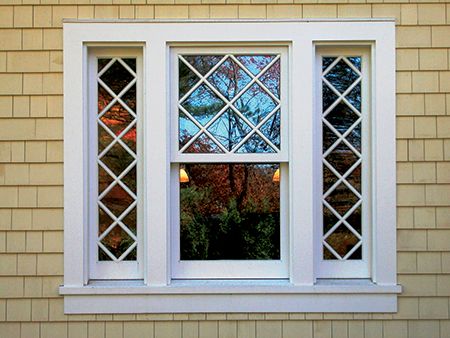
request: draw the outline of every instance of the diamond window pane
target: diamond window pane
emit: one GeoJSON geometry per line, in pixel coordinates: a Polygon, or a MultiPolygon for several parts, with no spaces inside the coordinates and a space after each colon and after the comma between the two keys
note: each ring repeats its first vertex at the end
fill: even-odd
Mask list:
{"type": "Polygon", "coordinates": [[[117,137],[135,118],[120,104],[116,103],[105,113],[99,118],[117,137]]]}
{"type": "MultiPolygon", "coordinates": [[[[117,258],[121,257],[135,242],[120,226],[116,226],[100,241],[103,245],[111,254],[117,258]]],[[[99,250],[105,250],[101,246],[99,250]]]]}
{"type": "Polygon", "coordinates": [[[106,153],[100,160],[117,176],[118,176],[132,163],[134,159],[132,155],[123,148],[123,146],[116,142],[106,153]]]}
{"type": "Polygon", "coordinates": [[[217,140],[230,152],[252,129],[235,113],[230,109],[229,109],[220,116],[208,129],[208,130],[216,140],[217,140]]]}
{"type": "Polygon", "coordinates": [[[129,72],[117,59],[99,78],[117,95],[134,79],[134,75],[129,72]]]}
{"type": "Polygon", "coordinates": [[[183,108],[193,116],[197,121],[203,125],[205,125],[224,107],[225,103],[209,88],[205,85],[201,85],[189,95],[189,96],[182,104],[183,108]]]}
{"type": "Polygon", "coordinates": [[[359,116],[353,111],[344,103],[341,102],[335,106],[325,117],[325,118],[339,133],[343,134],[358,120],[359,116]]]}
{"type": "Polygon", "coordinates": [[[343,216],[360,200],[345,184],[342,183],[336,187],[330,195],[325,199],[336,212],[342,216],[343,216]]]}
{"type": "Polygon", "coordinates": [[[248,119],[252,122],[255,126],[271,112],[274,110],[277,104],[263,88],[257,84],[253,84],[250,88],[245,91],[233,105],[248,119]]]}
{"type": "Polygon", "coordinates": [[[359,77],[359,75],[342,59],[335,65],[333,67],[325,76],[325,77],[331,84],[336,89],[341,93],[344,93],[346,89],[352,85],[359,77]]]}
{"type": "Polygon", "coordinates": [[[134,201],[133,197],[125,190],[119,184],[115,184],[109,191],[101,200],[104,206],[110,211],[117,217],[119,217],[134,201]]]}
{"type": "Polygon", "coordinates": [[[250,76],[235,62],[230,58],[229,58],[219,66],[208,78],[209,83],[213,85],[227,100],[232,100],[251,80],[250,76]]]}
{"type": "Polygon", "coordinates": [[[353,105],[353,107],[357,109],[359,111],[361,111],[361,83],[358,83],[358,84],[354,86],[350,92],[346,95],[346,98],[349,103],[353,105]]]}
{"type": "Polygon", "coordinates": [[[327,162],[332,165],[337,172],[343,175],[356,163],[359,158],[348,146],[341,142],[334,149],[326,158],[327,162]]]}
{"type": "Polygon", "coordinates": [[[344,225],[340,225],[335,231],[326,238],[326,241],[335,252],[342,258],[353,249],[353,247],[359,243],[358,237],[344,225]]]}

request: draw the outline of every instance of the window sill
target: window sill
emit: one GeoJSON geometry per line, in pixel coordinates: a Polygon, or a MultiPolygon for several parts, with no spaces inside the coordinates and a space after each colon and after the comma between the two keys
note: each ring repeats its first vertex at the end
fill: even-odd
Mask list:
{"type": "Polygon", "coordinates": [[[65,314],[110,313],[174,313],[197,312],[397,312],[397,294],[401,292],[401,285],[377,285],[368,280],[320,280],[314,285],[292,285],[286,280],[249,281],[174,281],[168,286],[146,286],[142,281],[92,282],[88,285],[82,287],[62,286],[59,293],[65,296],[65,314]]]}

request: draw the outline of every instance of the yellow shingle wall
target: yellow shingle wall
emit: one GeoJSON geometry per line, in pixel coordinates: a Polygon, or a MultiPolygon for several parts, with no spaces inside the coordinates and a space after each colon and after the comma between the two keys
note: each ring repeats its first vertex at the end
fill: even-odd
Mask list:
{"type": "Polygon", "coordinates": [[[450,337],[449,305],[450,281],[450,4],[436,1],[414,3],[403,0],[392,2],[351,0],[347,3],[331,0],[315,1],[229,0],[0,0],[0,338],[157,337],[334,337],[421,337],[425,338],[450,337]],[[398,278],[405,290],[399,298],[399,311],[395,314],[232,314],[121,315],[63,315],[63,300],[58,294],[58,285],[62,283],[63,265],[63,191],[62,28],[62,18],[314,18],[318,17],[395,17],[397,22],[397,90],[398,230],[398,278]]]}

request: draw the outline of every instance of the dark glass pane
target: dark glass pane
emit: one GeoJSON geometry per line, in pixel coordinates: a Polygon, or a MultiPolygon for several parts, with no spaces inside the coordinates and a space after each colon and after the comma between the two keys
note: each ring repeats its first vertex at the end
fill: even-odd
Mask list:
{"type": "Polygon", "coordinates": [[[119,176],[131,163],[134,159],[119,143],[115,143],[100,160],[117,176],[119,176]]]}
{"type": "Polygon", "coordinates": [[[133,168],[129,170],[129,172],[122,178],[122,182],[135,194],[136,194],[136,179],[137,181],[136,174],[136,166],[133,166],[133,168]]]}
{"type": "Polygon", "coordinates": [[[361,71],[361,57],[347,57],[348,60],[360,71],[361,71]]]}
{"type": "Polygon", "coordinates": [[[346,218],[347,224],[348,222],[350,226],[360,234],[361,234],[361,207],[359,207],[353,211],[353,213],[346,218]]]}
{"type": "Polygon", "coordinates": [[[198,76],[181,60],[179,60],[179,98],[182,98],[199,80],[198,76]]]}
{"type": "Polygon", "coordinates": [[[346,99],[359,111],[361,111],[361,83],[359,83],[347,94],[346,99]]]}
{"type": "Polygon", "coordinates": [[[336,59],[336,57],[323,57],[322,66],[322,70],[325,71],[336,59]]]}
{"type": "Polygon", "coordinates": [[[199,122],[204,125],[218,113],[223,107],[225,105],[224,102],[215,95],[212,90],[205,85],[200,85],[197,89],[193,91],[190,95],[182,104],[183,107],[199,122]]]}
{"type": "Polygon", "coordinates": [[[131,252],[127,254],[127,255],[124,259],[124,261],[133,261],[137,260],[137,247],[135,247],[131,252]]]}
{"type": "Polygon", "coordinates": [[[124,223],[128,229],[129,229],[136,235],[137,214],[137,212],[136,207],[135,207],[122,219],[122,223],[124,223]]]}
{"type": "MultiPolygon", "coordinates": [[[[117,258],[118,258],[135,242],[120,226],[116,226],[100,241],[108,250],[111,253],[117,258]]],[[[102,250],[101,248],[98,250],[102,250]]]]}
{"type": "Polygon", "coordinates": [[[362,258],[362,246],[361,246],[353,252],[347,259],[352,260],[361,260],[362,258]]]}
{"type": "Polygon", "coordinates": [[[263,69],[275,58],[275,55],[241,55],[236,57],[252,74],[256,76],[263,69]]]}
{"type": "Polygon", "coordinates": [[[136,72],[136,59],[132,58],[126,58],[122,59],[131,69],[132,70],[135,72],[136,72]]]}
{"type": "Polygon", "coordinates": [[[135,153],[136,153],[136,126],[135,128],[134,126],[129,129],[128,130],[121,138],[128,147],[135,153]]]}
{"type": "Polygon", "coordinates": [[[98,113],[101,113],[105,108],[113,99],[113,98],[99,83],[98,86],[98,113]]]}
{"type": "Polygon", "coordinates": [[[322,95],[323,95],[322,98],[323,112],[325,112],[338,98],[338,96],[324,83],[323,82],[322,95]]]}
{"type": "Polygon", "coordinates": [[[255,133],[250,137],[247,140],[238,150],[237,153],[274,153],[275,151],[274,149],[267,144],[267,142],[262,139],[259,135],[255,133]]]}
{"type": "Polygon", "coordinates": [[[344,60],[340,60],[325,76],[326,79],[341,93],[346,92],[344,91],[360,77],[344,60]]]}
{"type": "Polygon", "coordinates": [[[98,72],[99,72],[112,60],[109,58],[102,58],[98,59],[98,72]]]}
{"type": "Polygon", "coordinates": [[[323,166],[323,188],[324,186],[323,192],[325,193],[336,183],[338,179],[336,175],[329,169],[325,166],[323,166]]]}
{"type": "Polygon", "coordinates": [[[333,150],[326,158],[326,159],[337,172],[343,175],[351,168],[358,159],[358,157],[352,152],[348,146],[341,142],[336,146],[333,150]]]}
{"type": "Polygon", "coordinates": [[[135,78],[119,61],[115,61],[106,71],[106,72],[101,75],[100,79],[117,95],[135,78]]]}
{"type": "Polygon", "coordinates": [[[341,102],[335,106],[325,117],[328,122],[338,131],[343,134],[356,122],[359,117],[344,103],[341,102]]]}
{"type": "Polygon", "coordinates": [[[324,206],[323,209],[323,221],[324,225],[323,230],[323,235],[325,235],[339,220],[328,208],[324,206]]]}
{"type": "Polygon", "coordinates": [[[101,202],[117,217],[118,217],[135,201],[118,183],[102,198],[101,202]]]}
{"type": "Polygon", "coordinates": [[[236,100],[234,104],[237,109],[248,119],[255,125],[256,125],[273,110],[276,106],[276,104],[272,98],[257,84],[254,84],[248,89],[236,100]]]}
{"type": "Polygon", "coordinates": [[[114,222],[103,209],[99,208],[99,228],[98,235],[100,235],[114,222]]]}
{"type": "Polygon", "coordinates": [[[191,64],[200,74],[205,75],[225,56],[221,55],[200,55],[186,56],[186,55],[182,57],[191,64]]]}
{"type": "Polygon", "coordinates": [[[185,153],[223,153],[223,152],[219,146],[207,136],[205,134],[201,134],[185,151],[185,153]]]}
{"type": "Polygon", "coordinates": [[[280,114],[281,116],[280,111],[278,111],[270,118],[269,118],[267,122],[260,127],[261,132],[278,148],[280,148],[280,114]]]}
{"type": "Polygon", "coordinates": [[[236,114],[230,109],[229,109],[218,118],[207,130],[213,135],[213,137],[217,140],[229,151],[235,147],[251,130],[249,126],[236,114]]]}
{"type": "Polygon", "coordinates": [[[326,199],[326,200],[334,210],[343,216],[346,212],[352,208],[354,204],[358,202],[358,197],[344,184],[342,183],[336,187],[333,191],[326,199]]]}
{"type": "Polygon", "coordinates": [[[346,138],[354,148],[360,152],[361,152],[361,123],[358,123],[347,136],[346,138]]]}
{"type": "Polygon", "coordinates": [[[136,85],[134,85],[130,87],[130,88],[121,98],[124,103],[135,113],[136,113],[136,85]]]}
{"type": "Polygon", "coordinates": [[[208,80],[226,99],[231,100],[249,83],[251,79],[249,75],[230,58],[229,58],[224,62],[216,69],[212,75],[208,77],[208,80]]]}
{"type": "Polygon", "coordinates": [[[351,174],[347,176],[346,181],[359,192],[361,192],[361,165],[358,165],[352,172],[351,174]]]}
{"type": "Polygon", "coordinates": [[[337,256],[336,258],[335,255],[329,251],[326,247],[323,247],[323,259],[326,260],[337,260],[337,256]]]}
{"type": "Polygon", "coordinates": [[[113,181],[114,181],[112,177],[99,165],[98,168],[98,184],[99,182],[98,189],[100,195],[113,181]]]}
{"type": "Polygon", "coordinates": [[[184,164],[184,168],[189,176],[189,182],[180,183],[180,252],[182,260],[219,260],[223,259],[234,260],[263,260],[280,258],[280,206],[279,183],[273,179],[274,173],[280,167],[275,164],[184,164]]]}
{"type": "Polygon", "coordinates": [[[193,121],[180,111],[179,114],[179,146],[180,150],[200,129],[195,125],[193,121]]]}
{"type": "Polygon", "coordinates": [[[113,140],[113,138],[111,136],[102,126],[98,125],[98,153],[101,153],[113,140]]]}
{"type": "Polygon", "coordinates": [[[327,237],[326,241],[333,249],[338,254],[343,258],[359,241],[359,240],[345,225],[341,225],[329,236],[327,237]]]}
{"type": "Polygon", "coordinates": [[[338,138],[336,135],[327,125],[323,124],[323,151],[324,153],[335,143],[338,138]]]}

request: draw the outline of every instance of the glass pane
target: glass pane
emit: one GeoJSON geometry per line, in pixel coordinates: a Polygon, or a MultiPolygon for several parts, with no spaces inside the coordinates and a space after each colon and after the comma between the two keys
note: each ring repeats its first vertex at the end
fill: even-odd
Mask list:
{"type": "Polygon", "coordinates": [[[220,65],[208,79],[209,83],[213,85],[227,100],[232,100],[251,80],[250,76],[230,58],[228,59],[220,65]]]}
{"type": "Polygon", "coordinates": [[[269,260],[280,259],[280,200],[279,179],[273,176],[280,166],[276,164],[186,164],[182,165],[185,175],[180,181],[180,255],[182,260],[269,260]]]}
{"type": "Polygon", "coordinates": [[[99,261],[122,260],[136,260],[136,244],[134,239],[122,228],[118,225],[121,220],[124,226],[136,235],[137,224],[136,219],[137,212],[136,207],[127,210],[137,200],[132,196],[137,194],[137,178],[136,163],[132,164],[136,157],[137,134],[136,125],[137,94],[135,84],[130,86],[130,82],[135,79],[136,65],[136,59],[132,58],[118,59],[98,59],[98,69],[103,72],[100,78],[104,83],[98,82],[98,123],[97,127],[98,143],[98,159],[117,177],[123,176],[120,180],[125,187],[114,181],[113,177],[102,166],[98,164],[98,193],[103,195],[100,201],[103,207],[98,206],[98,234],[102,237],[98,250],[98,257],[99,261]],[[116,102],[104,112],[105,108],[114,98],[105,90],[105,85],[118,96],[116,102]]]}
{"type": "Polygon", "coordinates": [[[187,142],[191,144],[182,152],[193,153],[274,153],[280,150],[281,136],[281,109],[276,110],[279,101],[281,77],[280,72],[280,60],[274,61],[277,55],[237,55],[226,54],[222,55],[185,55],[179,56],[179,103],[184,109],[179,110],[179,149],[183,149],[187,142]],[[193,142],[190,140],[198,135],[199,129],[195,122],[207,127],[209,134],[204,133],[193,142]],[[249,133],[254,132],[258,127],[263,136],[254,133],[247,139],[249,133]],[[208,75],[201,84],[198,83],[201,75],[208,75]],[[226,105],[235,107],[222,111],[226,105]],[[270,147],[264,136],[274,145],[270,147]],[[260,82],[254,81],[257,75],[260,82]],[[187,117],[186,111],[192,116],[187,117]]]}
{"type": "Polygon", "coordinates": [[[361,83],[353,85],[360,79],[361,63],[361,57],[342,57],[336,64],[332,65],[337,59],[336,57],[323,57],[322,72],[329,71],[324,76],[336,90],[343,94],[350,86],[355,85],[346,96],[344,100],[334,93],[332,89],[323,80],[322,85],[322,92],[323,120],[323,150],[324,154],[343,134],[348,133],[345,138],[356,150],[354,151],[342,141],[324,158],[332,168],[343,177],[340,184],[333,188],[334,184],[338,181],[338,176],[323,164],[323,189],[324,199],[341,218],[336,217],[326,205],[323,206],[323,236],[330,232],[333,227],[338,226],[327,237],[323,239],[330,247],[323,247],[323,256],[324,260],[349,259],[362,259],[362,243],[355,233],[362,234],[362,204],[348,215],[349,211],[360,201],[361,187],[361,163],[350,172],[350,168],[361,158],[361,121],[357,122],[360,117],[362,97],[361,83]],[[349,187],[350,186],[358,193],[354,193],[349,187]],[[327,126],[327,121],[334,129],[327,126]]]}

